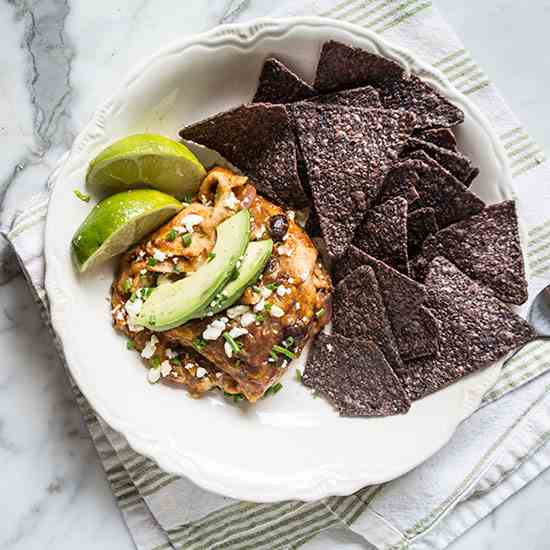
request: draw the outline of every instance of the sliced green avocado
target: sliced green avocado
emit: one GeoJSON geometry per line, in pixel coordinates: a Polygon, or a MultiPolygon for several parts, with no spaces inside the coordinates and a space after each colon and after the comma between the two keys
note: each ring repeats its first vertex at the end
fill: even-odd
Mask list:
{"type": "Polygon", "coordinates": [[[264,240],[260,241],[250,242],[246,250],[240,265],[236,270],[238,276],[227,284],[219,294],[213,300],[214,306],[208,307],[206,313],[211,314],[217,313],[233,305],[242,295],[247,287],[255,283],[258,278],[263,271],[265,266],[271,255],[273,247],[273,240],[264,240]]]}
{"type": "Polygon", "coordinates": [[[137,318],[136,324],[143,326],[156,331],[164,331],[181,325],[189,320],[200,316],[200,314],[226,284],[234,272],[237,263],[244,253],[249,242],[250,226],[250,213],[245,209],[232,216],[217,227],[217,239],[211,255],[211,260],[187,277],[173,283],[167,283],[155,288],[144,304],[137,318]]]}

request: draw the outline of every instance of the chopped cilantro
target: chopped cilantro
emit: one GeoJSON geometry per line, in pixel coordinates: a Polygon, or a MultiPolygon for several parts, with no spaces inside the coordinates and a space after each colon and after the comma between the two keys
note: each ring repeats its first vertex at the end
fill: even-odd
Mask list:
{"type": "Polygon", "coordinates": [[[181,236],[183,246],[185,247],[189,247],[191,245],[192,241],[192,237],[190,233],[186,233],[181,236]]]}
{"type": "Polygon", "coordinates": [[[209,252],[208,257],[208,263],[209,263],[213,260],[215,259],[216,255],[215,253],[211,252],[209,252]]]}
{"type": "Polygon", "coordinates": [[[129,350],[133,350],[135,349],[135,345],[134,341],[130,340],[128,340],[126,344],[126,348],[129,350]]]}
{"type": "Polygon", "coordinates": [[[159,367],[161,362],[159,357],[155,356],[151,358],[150,361],[151,366],[155,368],[159,367]]]}
{"type": "Polygon", "coordinates": [[[240,352],[241,348],[240,344],[227,332],[226,332],[222,334],[224,338],[229,344],[234,353],[236,353],[240,352]]]}
{"type": "Polygon", "coordinates": [[[275,283],[270,283],[264,286],[268,289],[272,291],[277,289],[280,285],[280,283],[279,283],[273,282],[275,283]]]}
{"type": "Polygon", "coordinates": [[[272,386],[269,387],[264,394],[264,398],[269,396],[270,395],[274,395],[279,392],[282,388],[282,384],[278,382],[272,386]]]}
{"type": "Polygon", "coordinates": [[[237,403],[242,400],[244,399],[244,395],[242,393],[238,393],[233,395],[233,401],[237,403]]]}
{"type": "Polygon", "coordinates": [[[317,318],[320,318],[324,316],[326,311],[325,308],[322,308],[315,313],[315,314],[317,318]]]}
{"type": "Polygon", "coordinates": [[[289,359],[293,359],[295,358],[295,354],[287,349],[287,348],[277,345],[273,345],[272,350],[272,352],[279,353],[283,355],[289,359]]]}
{"type": "Polygon", "coordinates": [[[265,309],[268,311],[270,311],[272,309],[273,305],[272,303],[266,303],[265,305],[265,309]]]}
{"type": "Polygon", "coordinates": [[[256,313],[256,322],[262,323],[265,319],[265,315],[261,313],[256,313]]]}
{"type": "Polygon", "coordinates": [[[179,358],[175,357],[169,360],[169,362],[174,366],[181,366],[181,360],[179,358]]]}
{"type": "Polygon", "coordinates": [[[79,199],[84,202],[89,202],[91,197],[90,196],[90,195],[83,193],[79,190],[78,189],[74,189],[73,192],[75,196],[79,199]]]}
{"type": "Polygon", "coordinates": [[[200,352],[206,347],[207,343],[203,338],[198,337],[193,339],[192,344],[195,349],[199,352],[200,352]]]}
{"type": "Polygon", "coordinates": [[[122,284],[123,290],[125,293],[129,293],[132,287],[132,283],[130,279],[126,279],[122,284]]]}
{"type": "Polygon", "coordinates": [[[175,229],[171,229],[167,234],[166,236],[166,240],[170,241],[174,241],[176,238],[178,234],[176,230],[175,229]]]}
{"type": "Polygon", "coordinates": [[[154,267],[152,266],[156,266],[157,262],[156,258],[150,257],[147,262],[148,265],[154,267]]]}

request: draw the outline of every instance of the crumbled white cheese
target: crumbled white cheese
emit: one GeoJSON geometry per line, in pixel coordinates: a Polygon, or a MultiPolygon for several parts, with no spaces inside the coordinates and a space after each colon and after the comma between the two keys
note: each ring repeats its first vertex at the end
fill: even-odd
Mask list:
{"type": "Polygon", "coordinates": [[[245,329],[245,328],[235,327],[229,331],[229,336],[230,336],[235,339],[240,337],[241,336],[248,334],[248,330],[245,329]]]}
{"type": "Polygon", "coordinates": [[[251,313],[245,313],[245,314],[241,316],[240,321],[241,326],[246,327],[250,325],[255,322],[256,318],[255,314],[251,313]]]}
{"type": "Polygon", "coordinates": [[[125,319],[124,311],[120,310],[116,312],[115,317],[117,320],[122,321],[125,319]]]}
{"type": "Polygon", "coordinates": [[[156,249],[153,255],[153,258],[158,261],[161,262],[163,262],[166,258],[166,254],[163,252],[157,249],[156,249]]]}
{"type": "Polygon", "coordinates": [[[133,300],[128,300],[125,304],[125,308],[130,318],[134,320],[139,314],[143,305],[143,302],[141,298],[136,298],[133,300]]]}
{"type": "Polygon", "coordinates": [[[281,367],[282,369],[286,368],[288,366],[288,362],[286,359],[282,361],[281,367]]]}
{"type": "Polygon", "coordinates": [[[204,368],[199,366],[196,371],[196,377],[198,378],[202,378],[208,374],[208,371],[204,368]]]}
{"type": "Polygon", "coordinates": [[[227,310],[227,316],[231,319],[235,319],[249,312],[250,311],[250,307],[246,305],[237,305],[227,310]]]}
{"type": "Polygon", "coordinates": [[[283,285],[281,285],[277,288],[276,292],[278,296],[284,297],[286,294],[290,294],[291,292],[291,290],[287,288],[283,285]]]}
{"type": "Polygon", "coordinates": [[[151,338],[146,344],[144,348],[141,353],[141,356],[146,359],[150,359],[154,354],[156,349],[156,345],[157,345],[159,341],[156,335],[152,335],[151,338]]]}
{"type": "Polygon", "coordinates": [[[287,217],[292,221],[296,220],[295,219],[295,212],[291,210],[290,209],[287,213],[287,217]]]}
{"type": "Polygon", "coordinates": [[[295,307],[296,310],[300,310],[301,306],[302,305],[298,302],[296,302],[295,307]]]}
{"type": "Polygon", "coordinates": [[[172,359],[176,358],[178,354],[175,352],[170,348],[166,348],[165,353],[168,359],[172,359]]]}
{"type": "Polygon", "coordinates": [[[140,274],[143,275],[147,274],[147,269],[143,268],[145,269],[141,269],[140,272],[140,274]]]}
{"type": "Polygon", "coordinates": [[[256,227],[254,233],[254,237],[257,239],[261,239],[265,231],[265,226],[263,225],[259,225],[261,226],[256,227]]]}
{"type": "Polygon", "coordinates": [[[188,370],[189,370],[193,369],[195,365],[192,363],[189,363],[185,364],[184,368],[188,370]]]}
{"type": "Polygon", "coordinates": [[[303,282],[306,282],[308,279],[309,273],[307,272],[305,272],[301,274],[300,277],[303,282]]]}
{"type": "Polygon", "coordinates": [[[256,305],[255,303],[254,310],[255,311],[262,311],[265,307],[265,299],[262,297],[256,305]]]}
{"type": "Polygon", "coordinates": [[[193,233],[194,226],[199,224],[203,222],[203,217],[196,214],[189,214],[185,216],[180,220],[183,227],[175,228],[180,232],[193,233]]]}
{"type": "Polygon", "coordinates": [[[148,370],[148,381],[153,384],[159,381],[159,380],[161,376],[161,371],[160,367],[153,367],[148,370]]]}
{"type": "Polygon", "coordinates": [[[224,202],[224,206],[232,210],[234,210],[236,207],[240,205],[240,201],[237,198],[233,192],[230,192],[228,196],[226,198],[224,202]]]}
{"type": "Polygon", "coordinates": [[[168,360],[164,360],[160,365],[160,373],[162,377],[166,377],[170,374],[172,370],[172,366],[168,360]]]}
{"type": "Polygon", "coordinates": [[[224,345],[224,349],[225,353],[228,358],[232,358],[233,352],[233,350],[229,342],[225,342],[224,345]]]}
{"type": "Polygon", "coordinates": [[[283,309],[277,305],[273,305],[270,309],[270,315],[277,318],[284,316],[284,312],[285,313],[283,309]]]}
{"type": "Polygon", "coordinates": [[[134,324],[129,318],[127,321],[127,323],[128,329],[132,332],[136,333],[141,331],[144,330],[144,327],[139,325],[134,324]]]}
{"type": "Polygon", "coordinates": [[[223,376],[223,373],[220,372],[216,372],[215,376],[218,380],[219,379],[223,376]]]}
{"type": "Polygon", "coordinates": [[[145,256],[145,252],[142,250],[140,250],[138,254],[139,259],[140,258],[143,258],[145,256]]]}
{"type": "Polygon", "coordinates": [[[211,322],[206,328],[203,332],[202,337],[206,340],[217,340],[225,329],[226,321],[227,323],[227,318],[225,318],[225,322],[222,317],[221,319],[217,319],[211,322]]]}
{"type": "Polygon", "coordinates": [[[266,299],[270,297],[273,291],[266,287],[261,287],[260,289],[260,293],[261,297],[266,299]]]}
{"type": "Polygon", "coordinates": [[[288,283],[290,284],[294,284],[294,279],[292,277],[288,277],[288,283]]]}

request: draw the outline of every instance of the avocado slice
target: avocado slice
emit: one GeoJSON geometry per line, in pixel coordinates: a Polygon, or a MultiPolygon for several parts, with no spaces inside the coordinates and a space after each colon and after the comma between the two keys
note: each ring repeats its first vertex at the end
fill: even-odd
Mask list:
{"type": "Polygon", "coordinates": [[[164,331],[181,325],[189,320],[200,316],[213,299],[226,284],[234,272],[237,263],[242,257],[249,243],[250,229],[250,214],[245,208],[223,222],[217,228],[217,238],[212,253],[213,259],[199,268],[189,276],[176,282],[164,284],[155,288],[144,304],[135,323],[156,331],[164,331]]]}
{"type": "Polygon", "coordinates": [[[215,314],[233,305],[242,295],[247,287],[255,283],[258,278],[263,271],[265,266],[271,255],[273,247],[273,241],[269,239],[267,240],[250,242],[246,250],[240,265],[237,269],[239,275],[235,279],[229,282],[217,296],[213,300],[214,305],[207,308],[205,314],[215,314]]]}

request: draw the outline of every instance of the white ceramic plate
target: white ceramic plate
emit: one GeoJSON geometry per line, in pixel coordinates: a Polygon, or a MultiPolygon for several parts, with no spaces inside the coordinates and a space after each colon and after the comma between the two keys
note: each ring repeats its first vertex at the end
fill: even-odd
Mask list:
{"type": "Polygon", "coordinates": [[[321,43],[329,39],[344,41],[397,60],[433,84],[465,111],[466,120],[457,133],[461,147],[482,169],[473,189],[489,202],[499,201],[514,195],[505,157],[486,120],[469,100],[452,87],[442,74],[415,59],[411,53],[394,47],[360,27],[317,18],[274,19],[265,19],[241,25],[225,26],[174,45],[154,55],[130,74],[110,101],[102,106],[76,140],[67,159],[54,176],[46,236],[47,273],[46,282],[54,327],[61,340],[70,371],[93,407],[113,428],[121,432],[136,451],[155,460],[164,470],[186,476],[204,488],[232,497],[254,501],[305,500],[350,493],[366,485],[390,480],[408,471],[436,452],[452,435],[457,425],[474,410],[498,375],[500,363],[415,403],[407,415],[376,419],[340,419],[323,399],[315,399],[294,378],[294,368],[289,369],[282,392],[253,406],[236,406],[213,394],[197,401],[188,397],[185,392],[147,383],[146,372],[135,353],[127,352],[124,339],[112,330],[108,298],[115,262],[85,276],[77,276],[72,268],[69,250],[71,236],[91,207],[74,199],[72,188],[83,185],[87,163],[107,144],[130,133],[149,131],[175,136],[181,126],[252,99],[263,60],[269,54],[275,54],[308,80],[312,80],[321,43]]]}

